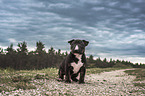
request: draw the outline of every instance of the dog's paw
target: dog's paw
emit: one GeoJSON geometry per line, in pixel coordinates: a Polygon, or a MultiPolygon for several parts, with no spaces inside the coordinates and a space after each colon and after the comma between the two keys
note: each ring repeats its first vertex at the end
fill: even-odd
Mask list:
{"type": "Polygon", "coordinates": [[[73,81],[78,82],[80,80],[76,79],[72,79],[73,81]]]}
{"type": "Polygon", "coordinates": [[[55,79],[60,82],[64,80],[60,78],[59,78],[55,79]]]}
{"type": "Polygon", "coordinates": [[[64,82],[68,83],[71,83],[71,80],[67,80],[64,82]]]}
{"type": "Polygon", "coordinates": [[[79,81],[79,84],[85,84],[85,82],[83,81],[79,81]]]}

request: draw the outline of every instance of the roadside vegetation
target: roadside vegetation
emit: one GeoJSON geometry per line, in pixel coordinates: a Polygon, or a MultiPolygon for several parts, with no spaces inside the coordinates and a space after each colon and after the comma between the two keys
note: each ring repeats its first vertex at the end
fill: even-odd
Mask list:
{"type": "Polygon", "coordinates": [[[126,70],[125,72],[129,74],[130,75],[135,75],[136,77],[135,81],[144,81],[145,79],[145,69],[141,68],[137,68],[133,70],[126,70]]]}
{"type": "Polygon", "coordinates": [[[10,92],[8,91],[13,91],[21,89],[25,90],[28,89],[34,89],[36,88],[34,84],[31,83],[31,81],[38,79],[47,79],[47,80],[51,79],[55,79],[57,76],[57,71],[59,71],[55,68],[50,68],[39,70],[23,70],[17,71],[13,69],[9,68],[5,69],[0,69],[0,92],[5,91],[10,92]]]}
{"type": "MultiPolygon", "coordinates": [[[[145,69],[143,68],[135,68],[137,69],[129,70],[124,71],[129,74],[127,75],[132,75],[136,76],[136,78],[133,82],[135,87],[136,86],[141,87],[145,89],[145,69]]],[[[145,91],[143,90],[134,90],[137,91],[142,91],[145,95],[145,91]]]]}
{"type": "Polygon", "coordinates": [[[88,68],[87,71],[87,75],[92,74],[98,74],[104,72],[106,72],[118,70],[123,68],[88,68]]]}

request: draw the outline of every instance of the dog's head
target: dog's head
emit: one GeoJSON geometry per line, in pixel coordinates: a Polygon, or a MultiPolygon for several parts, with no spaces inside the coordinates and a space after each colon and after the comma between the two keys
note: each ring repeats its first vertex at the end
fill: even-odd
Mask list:
{"type": "Polygon", "coordinates": [[[80,39],[74,40],[74,39],[67,42],[70,43],[71,47],[71,51],[74,55],[74,53],[80,54],[83,54],[85,52],[85,48],[88,44],[89,42],[85,40],[78,40],[80,39]]]}

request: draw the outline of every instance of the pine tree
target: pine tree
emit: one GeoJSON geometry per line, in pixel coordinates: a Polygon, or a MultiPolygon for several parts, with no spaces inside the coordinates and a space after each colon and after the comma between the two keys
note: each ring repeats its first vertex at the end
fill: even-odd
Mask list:
{"type": "Polygon", "coordinates": [[[61,53],[61,49],[57,49],[59,50],[56,52],[56,55],[59,55],[60,57],[61,53]]]}
{"type": "Polygon", "coordinates": [[[45,48],[43,43],[39,41],[39,42],[36,43],[36,47],[37,47],[36,51],[38,54],[42,54],[40,53],[44,52],[44,48],[45,48]]]}
{"type": "Polygon", "coordinates": [[[103,62],[107,63],[107,59],[105,57],[103,61],[103,62]]]}
{"type": "Polygon", "coordinates": [[[25,41],[22,43],[18,43],[18,47],[20,48],[17,49],[18,53],[17,57],[18,55],[17,60],[17,64],[16,69],[25,69],[24,65],[27,65],[27,61],[28,63],[27,58],[28,52],[27,47],[27,43],[25,41]]]}
{"type": "Polygon", "coordinates": [[[48,51],[49,55],[54,55],[55,51],[53,47],[51,47],[48,51]]]}
{"type": "Polygon", "coordinates": [[[3,49],[1,47],[0,49],[0,54],[4,53],[3,52],[3,49]]]}
{"type": "Polygon", "coordinates": [[[18,53],[27,54],[28,52],[27,47],[27,43],[25,41],[22,43],[18,43],[18,47],[20,48],[17,49],[18,53]]]}
{"type": "Polygon", "coordinates": [[[16,52],[13,48],[13,44],[11,44],[6,50],[8,51],[7,54],[14,54],[16,52]]]}
{"type": "Polygon", "coordinates": [[[90,63],[94,63],[94,59],[93,55],[90,55],[88,59],[89,64],[90,63]]]}

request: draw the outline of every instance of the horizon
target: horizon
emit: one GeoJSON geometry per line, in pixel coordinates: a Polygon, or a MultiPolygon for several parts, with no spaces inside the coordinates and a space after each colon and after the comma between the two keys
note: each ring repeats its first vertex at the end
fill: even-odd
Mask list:
{"type": "MultiPolygon", "coordinates": [[[[109,58],[106,57],[97,57],[91,54],[89,54],[91,55],[86,54],[86,51],[85,53],[87,58],[89,58],[89,56],[92,55],[94,60],[98,60],[96,59],[100,58],[102,61],[106,58],[109,63],[110,59],[117,61],[116,60],[124,61],[122,60],[130,62],[134,64],[138,63],[139,64],[145,64],[145,63],[139,62],[133,62],[129,60],[122,58],[111,58],[107,57],[109,58]]],[[[47,54],[48,52],[48,50],[52,47],[55,51],[56,52],[58,52],[59,49],[54,48],[52,45],[50,48],[46,48],[44,43],[44,50],[47,54]]],[[[33,48],[30,48],[30,50],[26,41],[28,53],[32,51],[36,51],[37,47],[33,48]]],[[[60,49],[61,50],[61,54],[67,52],[69,55],[70,51],[71,50],[62,50],[60,49]]],[[[10,46],[6,46],[8,47],[3,47],[5,48],[0,47],[1,48],[2,48],[5,53],[7,53],[6,49],[10,46]]],[[[17,53],[17,49],[20,47],[16,46],[18,47],[14,46],[16,47],[13,46],[13,48],[17,53]]],[[[20,42],[18,43],[23,43],[21,42],[20,42]]],[[[12,42],[11,44],[13,44],[12,42]]],[[[40,42],[41,42],[41,41],[40,40],[40,42]]],[[[43,43],[43,42],[42,41],[42,43],[43,43]]]]}

